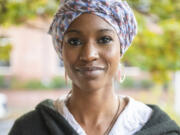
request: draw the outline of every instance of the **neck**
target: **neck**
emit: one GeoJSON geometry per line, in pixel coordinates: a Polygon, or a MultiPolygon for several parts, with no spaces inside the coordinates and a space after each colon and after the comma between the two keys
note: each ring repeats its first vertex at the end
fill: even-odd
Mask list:
{"type": "Polygon", "coordinates": [[[113,115],[116,110],[118,105],[117,98],[116,94],[115,94],[113,85],[110,85],[95,91],[86,91],[81,89],[76,86],[73,85],[72,94],[68,102],[68,107],[70,111],[78,122],[83,124],[86,125],[90,124],[90,123],[94,124],[95,123],[101,123],[104,118],[113,115]]]}

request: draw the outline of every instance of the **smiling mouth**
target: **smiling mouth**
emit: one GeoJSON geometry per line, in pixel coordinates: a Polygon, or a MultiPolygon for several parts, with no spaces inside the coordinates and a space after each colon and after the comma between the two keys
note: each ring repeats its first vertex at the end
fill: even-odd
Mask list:
{"type": "Polygon", "coordinates": [[[76,69],[76,71],[84,72],[88,71],[92,71],[105,70],[105,68],[103,67],[91,66],[93,67],[78,67],[74,68],[76,69]]]}

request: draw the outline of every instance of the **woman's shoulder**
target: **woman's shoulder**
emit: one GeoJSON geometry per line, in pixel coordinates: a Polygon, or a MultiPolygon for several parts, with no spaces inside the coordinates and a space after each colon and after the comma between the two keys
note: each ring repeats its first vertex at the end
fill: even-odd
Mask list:
{"type": "Polygon", "coordinates": [[[46,116],[46,115],[50,114],[48,115],[52,114],[51,115],[57,114],[55,115],[60,115],[56,110],[55,101],[50,99],[45,99],[47,100],[44,100],[36,105],[35,109],[28,112],[16,119],[15,124],[18,123],[16,124],[25,123],[31,123],[31,122],[35,123],[35,121],[38,121],[39,122],[42,117],[42,115],[46,116]]]}
{"type": "Polygon", "coordinates": [[[146,133],[153,134],[159,134],[176,135],[180,135],[180,128],[176,123],[175,121],[170,118],[166,112],[162,110],[159,106],[150,104],[148,104],[146,105],[152,109],[152,113],[151,116],[147,122],[140,131],[135,134],[135,135],[148,134],[146,133]]]}
{"type": "Polygon", "coordinates": [[[25,114],[16,120],[9,134],[10,135],[48,135],[52,134],[52,135],[56,134],[60,135],[64,135],[68,134],[77,135],[76,131],[74,131],[67,121],[66,121],[62,115],[58,113],[55,108],[54,101],[49,99],[47,99],[38,104],[33,111],[30,112],[25,114]]]}
{"type": "Polygon", "coordinates": [[[16,120],[15,123],[27,122],[31,122],[32,120],[32,122],[37,121],[41,118],[40,117],[41,112],[39,112],[45,109],[46,111],[47,109],[51,110],[55,110],[54,107],[54,101],[50,99],[47,99],[43,101],[36,105],[35,109],[28,112],[23,115],[16,120]]]}
{"type": "Polygon", "coordinates": [[[44,135],[48,134],[42,130],[40,130],[39,129],[44,129],[45,127],[44,128],[44,123],[42,119],[41,114],[39,111],[43,104],[43,106],[46,105],[47,107],[49,103],[50,105],[51,100],[46,100],[42,102],[37,105],[35,109],[23,115],[17,119],[16,120],[13,125],[13,128],[12,126],[10,133],[9,131],[9,135],[22,135],[20,134],[24,135],[27,134],[25,135],[30,135],[35,132],[33,131],[37,131],[39,130],[39,131],[40,133],[37,134],[41,135],[43,132],[43,135],[44,135]]]}
{"type": "Polygon", "coordinates": [[[176,127],[179,131],[180,133],[180,128],[178,126],[175,122],[175,121],[171,119],[169,115],[158,106],[156,105],[151,104],[147,104],[147,106],[149,106],[153,111],[153,112],[147,124],[146,125],[146,126],[151,125],[159,125],[157,124],[162,125],[160,124],[165,125],[166,125],[170,128],[171,127],[176,127]]]}

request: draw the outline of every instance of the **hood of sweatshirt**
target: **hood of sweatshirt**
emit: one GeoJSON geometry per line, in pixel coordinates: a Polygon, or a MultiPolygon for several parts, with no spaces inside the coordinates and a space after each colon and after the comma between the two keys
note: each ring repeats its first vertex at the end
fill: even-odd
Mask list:
{"type": "Polygon", "coordinates": [[[180,135],[180,128],[170,117],[157,106],[153,105],[148,105],[153,111],[153,113],[149,120],[148,121],[142,129],[135,134],[136,135],[180,135]]]}
{"type": "MultiPolygon", "coordinates": [[[[141,130],[134,134],[137,135],[180,135],[180,127],[164,112],[157,106],[155,105],[148,105],[153,111],[152,115],[148,121],[141,130]]],[[[53,101],[48,99],[42,102],[38,105],[37,105],[36,109],[42,116],[45,121],[48,121],[47,125],[46,125],[51,131],[53,135],[54,129],[54,127],[58,129],[59,128],[63,128],[60,130],[67,130],[65,131],[69,133],[69,135],[75,135],[77,134],[67,121],[66,121],[64,117],[59,114],[56,110],[54,106],[53,101]]]]}
{"type": "Polygon", "coordinates": [[[78,135],[77,133],[65,119],[62,115],[57,112],[54,106],[53,100],[47,99],[49,100],[46,100],[37,105],[36,108],[37,112],[40,113],[41,117],[43,120],[46,126],[46,127],[50,133],[52,135],[78,135]]]}

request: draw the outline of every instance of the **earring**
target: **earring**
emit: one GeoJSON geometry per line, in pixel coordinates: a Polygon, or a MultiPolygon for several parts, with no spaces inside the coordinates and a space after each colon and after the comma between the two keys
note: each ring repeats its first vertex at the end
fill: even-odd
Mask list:
{"type": "Polygon", "coordinates": [[[121,83],[124,81],[126,76],[125,75],[124,66],[121,64],[119,64],[118,67],[117,75],[116,76],[116,80],[121,83]]]}

